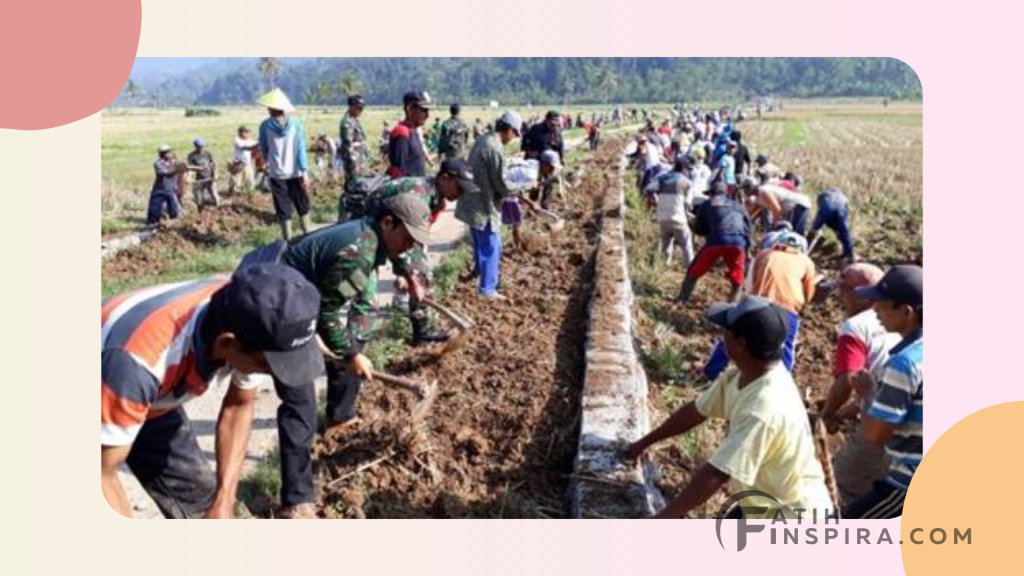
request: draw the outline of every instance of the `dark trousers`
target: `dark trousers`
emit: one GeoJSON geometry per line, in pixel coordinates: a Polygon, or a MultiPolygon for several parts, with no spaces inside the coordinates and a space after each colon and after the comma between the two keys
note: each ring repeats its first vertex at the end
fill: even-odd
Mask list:
{"type": "Polygon", "coordinates": [[[165,207],[168,215],[172,219],[178,219],[180,212],[180,203],[176,194],[172,192],[153,190],[149,199],[147,214],[147,225],[155,225],[161,221],[165,207]]]}
{"type": "Polygon", "coordinates": [[[342,422],[352,419],[357,415],[357,401],[363,385],[364,381],[347,370],[332,363],[327,363],[327,405],[326,414],[329,421],[342,422]]]}
{"type": "Polygon", "coordinates": [[[890,519],[902,516],[904,502],[907,490],[902,490],[882,479],[874,483],[872,490],[843,509],[842,514],[843,519],[890,519]]]}
{"type": "Polygon", "coordinates": [[[297,386],[287,386],[275,379],[275,389],[282,402],[277,411],[282,485],[281,492],[281,501],[284,506],[292,506],[313,501],[313,479],[311,459],[311,450],[317,424],[317,401],[314,382],[297,386]]]}
{"type": "MultiPolygon", "coordinates": [[[[317,425],[317,399],[314,383],[297,386],[286,386],[275,380],[275,389],[282,402],[277,413],[282,484],[281,493],[282,506],[291,506],[313,501],[313,478],[311,451],[317,425]]],[[[356,416],[356,403],[363,381],[333,363],[327,362],[327,417],[329,421],[344,421],[356,416]]]]}
{"type": "Polygon", "coordinates": [[[167,519],[177,519],[202,517],[212,503],[216,490],[216,480],[215,473],[208,464],[197,442],[187,415],[180,409],[146,422],[141,429],[127,457],[127,465],[167,519]]]}
{"type": "Polygon", "coordinates": [[[822,228],[826,226],[834,231],[842,245],[843,252],[842,257],[848,259],[853,258],[853,243],[848,224],[848,206],[844,204],[833,204],[819,200],[818,210],[812,228],[812,232],[817,232],[822,228]]]}
{"type": "Polygon", "coordinates": [[[301,177],[285,180],[269,178],[270,186],[276,216],[279,221],[291,220],[293,208],[301,218],[310,212],[310,203],[308,193],[301,177]]]}
{"type": "Polygon", "coordinates": [[[797,205],[793,207],[789,219],[794,231],[799,234],[805,236],[807,231],[808,217],[808,210],[806,207],[797,205]]]}

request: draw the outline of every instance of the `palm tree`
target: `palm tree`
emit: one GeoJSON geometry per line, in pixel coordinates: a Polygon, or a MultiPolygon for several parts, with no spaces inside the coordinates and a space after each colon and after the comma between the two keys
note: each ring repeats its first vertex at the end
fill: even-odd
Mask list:
{"type": "Polygon", "coordinates": [[[618,79],[616,73],[609,68],[602,68],[598,75],[598,87],[603,92],[604,98],[604,102],[607,103],[610,99],[610,94],[618,85],[618,79]]]}
{"type": "Polygon", "coordinates": [[[271,89],[276,88],[275,78],[281,74],[283,69],[283,66],[279,59],[271,57],[263,57],[259,59],[258,70],[261,76],[268,81],[271,89]]]}
{"type": "Polygon", "coordinates": [[[363,90],[363,83],[357,74],[353,72],[347,72],[338,80],[338,89],[341,94],[346,97],[357,94],[360,94],[363,90]]]}
{"type": "Polygon", "coordinates": [[[318,104],[325,105],[331,101],[335,93],[334,86],[329,82],[325,81],[321,81],[316,84],[315,92],[318,104]]]}
{"type": "Polygon", "coordinates": [[[141,95],[142,91],[141,87],[131,79],[129,79],[126,86],[125,91],[125,95],[130,105],[132,105],[137,97],[141,95]]]}

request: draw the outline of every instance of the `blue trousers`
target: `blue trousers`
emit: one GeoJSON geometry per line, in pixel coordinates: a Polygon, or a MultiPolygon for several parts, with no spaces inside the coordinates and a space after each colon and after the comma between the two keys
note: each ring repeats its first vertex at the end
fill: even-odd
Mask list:
{"type": "Polygon", "coordinates": [[[180,205],[176,194],[172,192],[168,192],[161,190],[152,190],[149,201],[147,215],[147,224],[151,225],[159,223],[162,218],[165,204],[169,218],[173,219],[178,218],[180,211],[180,205]]]}
{"type": "Polygon", "coordinates": [[[833,203],[819,199],[818,208],[811,232],[816,232],[826,226],[834,231],[842,245],[843,253],[843,258],[853,258],[853,242],[848,225],[848,206],[844,203],[833,203]]]}
{"type": "Polygon", "coordinates": [[[480,273],[479,293],[485,296],[492,296],[496,294],[499,280],[502,249],[502,240],[500,234],[493,231],[489,223],[486,228],[482,230],[470,228],[473,245],[474,268],[480,273]]]}
{"type": "MultiPolygon", "coordinates": [[[[709,359],[704,368],[704,375],[710,380],[716,379],[725,369],[729,363],[724,341],[720,339],[716,342],[709,359]]],[[[782,362],[788,370],[792,371],[795,360],[794,354],[795,346],[799,331],[800,319],[797,314],[789,312],[789,328],[786,341],[784,345],[782,362]]]]}

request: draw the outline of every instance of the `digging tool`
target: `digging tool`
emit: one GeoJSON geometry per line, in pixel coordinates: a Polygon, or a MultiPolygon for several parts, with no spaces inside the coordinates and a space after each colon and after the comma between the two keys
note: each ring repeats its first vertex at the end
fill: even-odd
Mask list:
{"type": "Polygon", "coordinates": [[[841,511],[835,473],[829,453],[828,435],[823,420],[816,411],[811,412],[810,388],[804,390],[804,402],[809,411],[809,417],[811,422],[812,434],[819,456],[819,460],[823,468],[827,488],[835,510],[836,520],[840,519],[841,511]]]}
{"type": "Polygon", "coordinates": [[[556,233],[562,231],[565,227],[565,220],[559,215],[538,206],[527,203],[533,211],[547,217],[550,221],[547,226],[552,233],[556,233]]]}
{"type": "MultiPolygon", "coordinates": [[[[436,382],[427,385],[414,380],[396,376],[375,370],[373,370],[373,379],[377,380],[381,382],[416,394],[422,403],[432,403],[433,396],[436,394],[436,382]]],[[[317,340],[323,354],[331,361],[339,364],[346,363],[344,359],[336,355],[330,350],[318,335],[317,340]]]]}
{"type": "Polygon", "coordinates": [[[471,328],[476,326],[472,321],[457,314],[453,311],[430,298],[423,298],[422,303],[434,309],[454,323],[459,328],[459,333],[454,337],[449,339],[441,353],[443,355],[447,354],[461,347],[465,342],[471,328]]]}

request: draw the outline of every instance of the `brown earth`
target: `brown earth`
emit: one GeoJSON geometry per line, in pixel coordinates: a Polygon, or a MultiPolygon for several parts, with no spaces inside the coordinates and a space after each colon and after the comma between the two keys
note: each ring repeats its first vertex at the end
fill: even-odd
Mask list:
{"type": "MultiPolygon", "coordinates": [[[[154,237],[140,245],[120,252],[102,264],[102,274],[104,278],[128,278],[158,275],[166,270],[176,260],[186,260],[205,250],[232,246],[245,241],[254,228],[274,225],[276,221],[270,194],[255,192],[249,195],[240,195],[226,198],[220,207],[210,207],[201,212],[196,211],[194,205],[190,204],[187,212],[176,221],[163,221],[154,237]]],[[[314,183],[311,187],[311,202],[314,207],[322,206],[327,207],[333,206],[337,203],[338,186],[314,183]]]]}
{"type": "Polygon", "coordinates": [[[478,324],[462,348],[440,357],[439,350],[411,351],[388,368],[394,373],[438,384],[439,392],[430,410],[420,422],[410,417],[417,401],[411,395],[373,383],[361,394],[360,409],[363,425],[341,436],[323,439],[315,446],[318,512],[322,517],[443,518],[487,517],[563,517],[578,435],[579,399],[584,369],[583,349],[586,333],[586,308],[591,294],[597,215],[594,200],[607,186],[602,172],[613,170],[614,152],[610,147],[599,159],[601,170],[590,170],[574,196],[573,209],[563,212],[567,226],[558,234],[532,234],[528,253],[505,254],[500,291],[510,299],[506,302],[485,302],[476,296],[474,283],[462,283],[447,299],[446,303],[478,324]]]}

